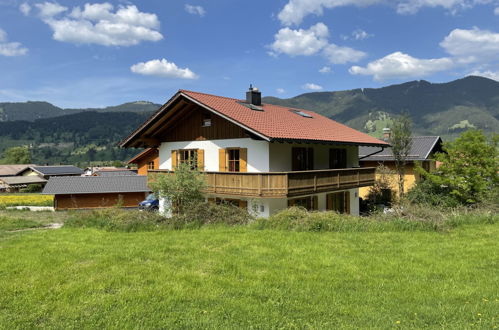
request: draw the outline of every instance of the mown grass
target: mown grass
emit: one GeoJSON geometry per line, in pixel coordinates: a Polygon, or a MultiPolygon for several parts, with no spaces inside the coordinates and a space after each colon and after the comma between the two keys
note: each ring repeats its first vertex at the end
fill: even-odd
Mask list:
{"type": "Polygon", "coordinates": [[[347,328],[495,328],[499,323],[499,225],[468,221],[449,231],[310,232],[266,229],[259,230],[246,226],[231,227],[216,225],[194,230],[176,230],[125,232],[73,228],[12,233],[0,240],[0,328],[347,328]]]}
{"type": "Polygon", "coordinates": [[[12,194],[6,193],[2,193],[0,196],[0,209],[5,208],[11,206],[53,206],[53,195],[44,195],[33,193],[16,193],[12,194]]]}

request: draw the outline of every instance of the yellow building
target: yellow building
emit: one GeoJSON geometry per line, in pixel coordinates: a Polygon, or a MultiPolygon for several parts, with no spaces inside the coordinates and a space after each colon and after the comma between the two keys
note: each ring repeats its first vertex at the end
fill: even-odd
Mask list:
{"type": "MultiPolygon", "coordinates": [[[[442,139],[438,136],[416,136],[412,138],[412,144],[411,149],[407,158],[407,164],[405,168],[404,185],[404,191],[407,192],[421,179],[419,174],[415,170],[415,164],[417,163],[423,168],[428,171],[434,171],[437,167],[436,161],[433,158],[434,153],[442,151],[442,139]]],[[[372,147],[359,147],[359,163],[361,167],[377,167],[382,164],[393,173],[388,174],[387,177],[391,184],[392,189],[392,193],[398,194],[398,177],[396,170],[395,160],[391,148],[384,149],[372,147]]],[[[371,187],[364,187],[359,189],[359,197],[363,199],[367,199],[371,187]]],[[[389,131],[385,129],[385,140],[389,141],[390,135],[389,131]]],[[[380,173],[376,173],[376,178],[380,179],[380,173]]]]}

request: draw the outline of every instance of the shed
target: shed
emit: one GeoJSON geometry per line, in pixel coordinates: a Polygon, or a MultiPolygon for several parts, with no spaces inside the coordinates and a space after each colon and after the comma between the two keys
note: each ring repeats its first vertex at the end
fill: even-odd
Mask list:
{"type": "Polygon", "coordinates": [[[20,189],[28,187],[29,185],[36,184],[43,185],[47,183],[47,180],[44,179],[37,176],[8,176],[6,177],[0,177],[0,191],[14,192],[20,189]]]}
{"type": "Polygon", "coordinates": [[[56,166],[32,166],[26,169],[20,173],[20,175],[27,176],[31,176],[36,175],[48,179],[55,176],[79,176],[83,174],[83,170],[82,169],[72,165],[58,165],[56,166]]]}
{"type": "Polygon", "coordinates": [[[146,196],[151,191],[147,186],[147,176],[128,176],[89,176],[51,177],[44,189],[42,194],[54,195],[54,207],[56,210],[73,209],[107,208],[119,205],[123,207],[136,207],[146,196]]]}

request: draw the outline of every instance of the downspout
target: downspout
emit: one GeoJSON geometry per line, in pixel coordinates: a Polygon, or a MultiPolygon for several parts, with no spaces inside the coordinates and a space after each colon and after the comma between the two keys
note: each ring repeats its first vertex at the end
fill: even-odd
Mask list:
{"type": "Polygon", "coordinates": [[[379,153],[383,152],[386,147],[381,147],[381,150],[379,150],[370,154],[364,156],[359,158],[359,161],[363,159],[374,155],[379,153]]]}

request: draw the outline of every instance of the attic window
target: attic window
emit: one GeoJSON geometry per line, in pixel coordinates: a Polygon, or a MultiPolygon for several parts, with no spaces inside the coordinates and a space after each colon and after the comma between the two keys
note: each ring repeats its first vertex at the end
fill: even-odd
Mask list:
{"type": "Polygon", "coordinates": [[[264,111],[263,106],[259,106],[252,104],[241,102],[237,102],[240,104],[252,110],[257,111],[264,111]]]}
{"type": "Polygon", "coordinates": [[[211,114],[207,113],[205,113],[203,114],[202,127],[210,127],[212,124],[211,114]]]}
{"type": "Polygon", "coordinates": [[[306,118],[313,118],[313,116],[302,111],[301,110],[291,109],[290,111],[296,114],[306,118]]]}

